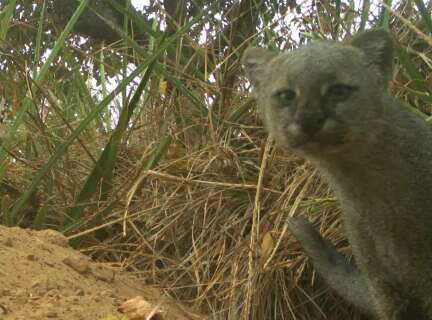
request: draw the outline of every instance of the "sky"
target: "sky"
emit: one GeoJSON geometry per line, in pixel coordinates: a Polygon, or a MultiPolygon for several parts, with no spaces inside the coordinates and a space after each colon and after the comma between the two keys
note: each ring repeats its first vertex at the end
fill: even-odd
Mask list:
{"type": "Polygon", "coordinates": [[[141,8],[145,5],[148,5],[150,1],[148,0],[131,0],[131,3],[138,9],[143,9],[141,8]]]}

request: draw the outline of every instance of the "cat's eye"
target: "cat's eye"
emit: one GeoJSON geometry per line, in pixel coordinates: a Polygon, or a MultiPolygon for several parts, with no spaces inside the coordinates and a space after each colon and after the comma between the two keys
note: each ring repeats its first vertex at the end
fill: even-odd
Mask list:
{"type": "Polygon", "coordinates": [[[349,98],[351,94],[355,89],[355,87],[347,85],[341,84],[336,84],[329,87],[325,94],[326,98],[337,101],[339,102],[344,101],[349,98]]]}
{"type": "Polygon", "coordinates": [[[285,89],[278,91],[275,95],[275,96],[282,104],[290,103],[296,98],[296,94],[294,90],[289,89],[285,89]]]}

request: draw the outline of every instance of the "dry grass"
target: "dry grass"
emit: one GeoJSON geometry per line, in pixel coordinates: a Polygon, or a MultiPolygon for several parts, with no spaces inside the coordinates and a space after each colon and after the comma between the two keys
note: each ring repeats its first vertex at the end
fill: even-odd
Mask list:
{"type": "MultiPolygon", "coordinates": [[[[167,72],[185,84],[187,91],[209,106],[207,115],[202,113],[188,96],[170,81],[164,90],[166,75],[159,69],[155,69],[128,125],[124,130],[110,175],[103,177],[86,201],[78,225],[69,226],[72,207],[77,207],[77,198],[100,156],[100,151],[107,146],[112,130],[101,130],[100,123],[103,113],[90,124],[47,171],[24,206],[12,218],[8,215],[44,165],[56,154],[56,147],[70,136],[72,128],[77,128],[93,107],[88,99],[98,106],[97,97],[87,97],[78,86],[77,74],[68,72],[69,82],[61,83],[53,71],[30,101],[29,111],[19,125],[16,138],[5,138],[7,155],[2,164],[3,181],[1,206],[3,223],[37,227],[50,227],[64,230],[74,245],[96,259],[120,265],[141,278],[143,282],[161,288],[168,294],[218,319],[362,319],[359,315],[336,296],[318,277],[285,226],[286,217],[304,215],[314,221],[321,232],[349,257],[351,253],[339,220],[337,205],[326,185],[320,179],[318,173],[293,154],[278,149],[269,141],[253,107],[248,109],[249,89],[243,78],[236,77],[230,88],[230,93],[221,98],[220,93],[227,90],[223,79],[230,70],[240,72],[236,49],[220,56],[186,32],[181,41],[173,42],[178,62],[182,51],[191,48],[197,54],[188,61],[204,68],[204,78],[200,79],[183,64],[161,64],[167,72]],[[58,98],[60,110],[55,113],[50,91],[58,98]],[[229,117],[240,110],[240,117],[229,117]],[[207,81],[211,74],[216,81],[207,81]]],[[[392,29],[404,48],[409,47],[410,56],[406,61],[400,55],[392,90],[396,95],[430,116],[431,51],[405,21],[393,19],[392,29]],[[408,63],[416,67],[422,78],[412,81],[415,76],[408,63]]],[[[19,97],[19,102],[8,100],[10,104],[25,103],[25,90],[33,81],[20,67],[14,70],[16,86],[8,87],[2,77],[2,86],[19,97]]],[[[331,34],[322,16],[320,26],[305,22],[304,31],[324,36],[331,34]]],[[[430,40],[416,13],[406,17],[430,40]]],[[[120,112],[124,106],[112,99],[113,110],[120,112]]],[[[68,54],[79,51],[79,45],[72,43],[68,54]]],[[[252,34],[251,39],[260,38],[265,31],[252,34]]],[[[101,58],[95,53],[91,53],[94,64],[101,58]]],[[[280,25],[282,36],[290,37],[284,33],[286,25],[280,25]]],[[[13,64],[23,68],[24,64],[20,59],[13,64]]],[[[137,65],[146,59],[136,58],[137,65]]],[[[297,44],[289,42],[286,47],[297,44]]]]}

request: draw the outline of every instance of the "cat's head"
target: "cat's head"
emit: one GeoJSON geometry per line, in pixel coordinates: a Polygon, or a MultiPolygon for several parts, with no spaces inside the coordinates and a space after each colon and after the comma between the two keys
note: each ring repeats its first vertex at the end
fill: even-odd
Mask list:
{"type": "Polygon", "coordinates": [[[324,41],[315,41],[294,51],[279,53],[257,48],[247,48],[242,60],[248,77],[253,85],[260,112],[266,127],[279,145],[303,152],[336,152],[353,141],[360,141],[368,132],[368,122],[380,118],[383,111],[382,100],[387,91],[388,83],[392,76],[393,56],[393,41],[388,32],[382,29],[377,29],[357,35],[350,43],[324,41]]]}

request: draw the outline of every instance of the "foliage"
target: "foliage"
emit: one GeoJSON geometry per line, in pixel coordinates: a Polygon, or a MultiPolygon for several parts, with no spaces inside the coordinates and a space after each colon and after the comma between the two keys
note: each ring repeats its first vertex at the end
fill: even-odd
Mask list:
{"type": "Polygon", "coordinates": [[[241,77],[240,56],[247,46],[253,44],[283,49],[291,49],[314,38],[346,39],[359,30],[381,25],[390,29],[397,40],[397,59],[392,90],[397,97],[427,118],[431,116],[432,32],[430,21],[431,4],[417,0],[382,4],[366,0],[358,7],[351,1],[254,1],[161,1],[135,11],[128,1],[79,1],[47,0],[42,1],[10,0],[1,4],[0,27],[0,105],[7,116],[1,125],[0,173],[1,223],[38,228],[54,228],[64,231],[71,241],[96,259],[121,263],[124,268],[135,272],[147,282],[164,288],[169,293],[218,319],[321,319],[358,319],[362,318],[339,300],[315,275],[310,265],[286,230],[285,219],[292,215],[307,215],[319,225],[322,232],[349,256],[350,252],[342,232],[334,199],[314,171],[300,159],[274,147],[261,126],[249,95],[250,85],[241,77]]]}

